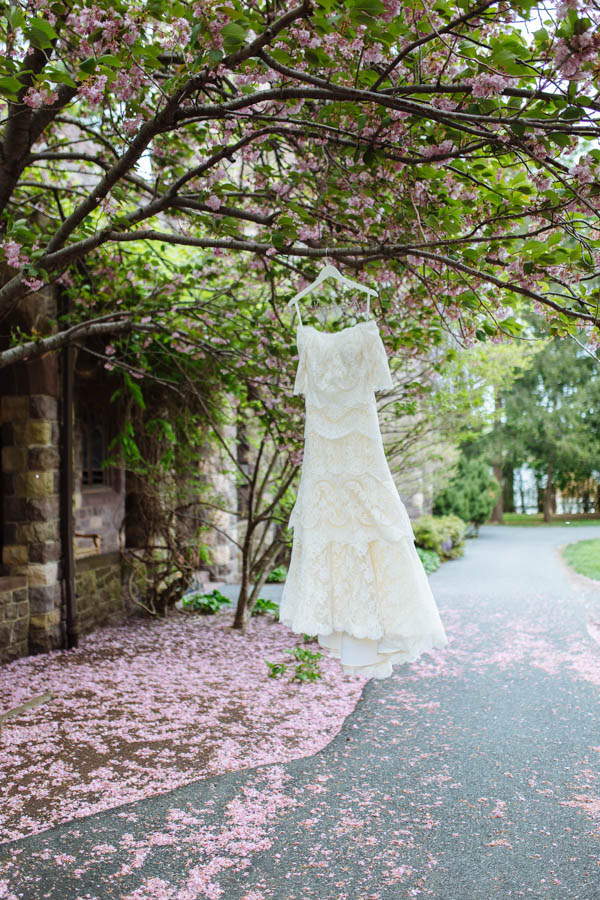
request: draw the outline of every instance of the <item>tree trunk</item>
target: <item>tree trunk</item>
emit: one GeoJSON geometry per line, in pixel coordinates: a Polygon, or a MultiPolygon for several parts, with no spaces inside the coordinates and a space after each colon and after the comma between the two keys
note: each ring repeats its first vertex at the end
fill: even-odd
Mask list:
{"type": "Polygon", "coordinates": [[[252,504],[250,503],[247,510],[248,514],[246,529],[242,546],[242,555],[241,578],[240,588],[234,620],[232,628],[244,631],[249,618],[250,612],[248,605],[252,543],[252,538],[254,526],[251,522],[250,518],[252,514],[252,504]]]}
{"type": "MultiPolygon", "coordinates": [[[[504,486],[502,460],[500,459],[493,462],[493,473],[501,487],[497,501],[491,513],[489,521],[499,523],[503,523],[503,484],[504,486]]],[[[495,444],[501,446],[500,437],[502,401],[500,391],[496,388],[494,397],[495,413],[494,431],[496,436],[495,444]]],[[[501,451],[498,455],[501,457],[501,451]]]]}
{"type": "Polygon", "coordinates": [[[520,500],[522,514],[526,513],[526,508],[524,488],[523,477],[522,469],[518,469],[518,484],[520,500]]]}
{"type": "Polygon", "coordinates": [[[503,492],[504,485],[502,464],[498,462],[493,464],[493,473],[495,478],[499,481],[501,488],[499,495],[490,517],[490,522],[503,523],[503,508],[504,510],[503,501],[504,501],[503,492]]]}
{"type": "Polygon", "coordinates": [[[248,608],[248,584],[246,579],[240,586],[240,590],[238,598],[236,611],[232,628],[244,632],[250,616],[248,608]]]}
{"type": "Polygon", "coordinates": [[[232,628],[244,631],[248,620],[248,598],[250,551],[250,537],[251,533],[250,522],[250,485],[247,479],[249,474],[250,450],[246,420],[238,415],[236,436],[237,444],[237,461],[246,478],[241,480],[237,490],[237,501],[239,521],[245,521],[246,530],[241,553],[241,580],[239,594],[232,628]]]}
{"type": "MultiPolygon", "coordinates": [[[[248,476],[250,457],[250,447],[248,438],[246,421],[239,416],[237,423],[237,431],[236,435],[237,449],[237,462],[245,476],[248,476]]],[[[246,518],[248,514],[248,506],[250,485],[247,480],[241,480],[238,486],[237,493],[238,514],[240,518],[246,518]]]]}
{"type": "Polygon", "coordinates": [[[238,630],[244,631],[249,618],[248,601],[249,575],[249,555],[245,540],[244,545],[244,551],[242,555],[242,570],[240,587],[234,619],[232,627],[238,630]]]}
{"type": "Polygon", "coordinates": [[[513,513],[516,511],[514,497],[514,472],[513,467],[509,465],[505,465],[503,469],[503,511],[513,513]]]}
{"type": "Polygon", "coordinates": [[[541,485],[541,480],[536,474],[535,482],[536,480],[537,498],[537,503],[538,513],[544,512],[544,490],[541,485]]]}
{"type": "Polygon", "coordinates": [[[544,522],[552,522],[552,512],[553,472],[553,464],[551,460],[548,465],[546,487],[544,492],[543,509],[543,518],[544,522]]]}

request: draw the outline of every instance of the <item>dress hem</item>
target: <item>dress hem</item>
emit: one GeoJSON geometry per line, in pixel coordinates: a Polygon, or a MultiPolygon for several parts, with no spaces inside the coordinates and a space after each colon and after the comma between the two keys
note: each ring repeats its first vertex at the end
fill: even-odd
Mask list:
{"type": "Polygon", "coordinates": [[[445,633],[433,633],[426,635],[386,635],[378,640],[370,639],[358,639],[346,632],[334,631],[327,633],[319,633],[317,637],[319,645],[328,651],[329,656],[339,660],[345,674],[358,674],[376,679],[389,677],[392,673],[394,665],[414,662],[424,654],[448,646],[448,640],[445,633]]]}

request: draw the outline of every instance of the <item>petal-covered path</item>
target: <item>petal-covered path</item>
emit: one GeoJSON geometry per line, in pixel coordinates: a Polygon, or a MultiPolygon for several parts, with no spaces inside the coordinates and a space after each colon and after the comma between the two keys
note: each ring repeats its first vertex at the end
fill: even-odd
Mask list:
{"type": "Polygon", "coordinates": [[[201,897],[229,900],[390,900],[422,896],[445,900],[485,900],[521,897],[555,900],[598,900],[600,896],[600,586],[570,573],[559,557],[558,545],[600,535],[598,526],[535,528],[486,526],[476,540],[468,541],[466,558],[447,563],[430,579],[450,641],[449,647],[397,669],[390,679],[368,682],[358,706],[329,745],[311,757],[210,778],[0,846],[0,897],[33,900],[194,900],[201,897]]]}

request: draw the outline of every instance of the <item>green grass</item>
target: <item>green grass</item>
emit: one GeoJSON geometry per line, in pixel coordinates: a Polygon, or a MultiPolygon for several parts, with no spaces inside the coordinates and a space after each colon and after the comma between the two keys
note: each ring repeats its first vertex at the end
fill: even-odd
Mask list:
{"type": "Polygon", "coordinates": [[[504,513],[502,524],[509,525],[538,526],[551,526],[553,525],[562,526],[568,523],[570,527],[581,525],[600,525],[600,517],[596,516],[587,516],[583,514],[567,514],[555,515],[550,523],[544,523],[542,513],[529,514],[515,513],[504,513]]]}
{"type": "Polygon", "coordinates": [[[566,561],[575,571],[592,579],[600,581],[600,538],[585,540],[569,544],[563,549],[563,557],[566,561]]]}

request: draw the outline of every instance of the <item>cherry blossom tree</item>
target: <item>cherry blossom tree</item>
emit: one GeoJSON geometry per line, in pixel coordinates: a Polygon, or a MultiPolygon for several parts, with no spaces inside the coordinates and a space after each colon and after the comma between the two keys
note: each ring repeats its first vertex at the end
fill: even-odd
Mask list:
{"type": "MultiPolygon", "coordinates": [[[[243,257],[259,281],[269,266],[286,297],[325,256],[382,285],[381,311],[393,337],[394,313],[401,308],[419,316],[428,310],[466,342],[518,333],[517,306],[524,299],[545,315],[552,333],[564,334],[583,324],[590,328],[590,347],[598,345],[598,148],[598,11],[588,0],[565,0],[552,12],[530,0],[423,3],[419,0],[306,0],[291,7],[272,2],[184,3],[55,2],[26,0],[5,9],[0,89],[5,99],[0,165],[0,207],[3,213],[3,252],[10,274],[0,288],[0,314],[46,284],[60,284],[77,298],[91,271],[117,258],[123,265],[144,246],[178,245],[202,251],[202,267],[223,258],[222,289],[238,283],[234,259],[243,257]]],[[[0,365],[52,349],[89,331],[131,332],[141,319],[108,296],[101,315],[93,302],[80,309],[76,322],[61,323],[52,335],[20,335],[0,356],[0,365]]],[[[155,304],[169,310],[163,293],[155,304]]]]}

